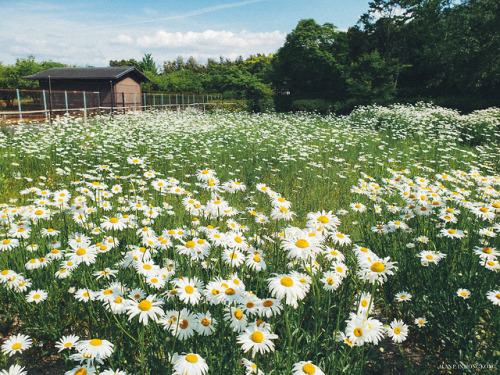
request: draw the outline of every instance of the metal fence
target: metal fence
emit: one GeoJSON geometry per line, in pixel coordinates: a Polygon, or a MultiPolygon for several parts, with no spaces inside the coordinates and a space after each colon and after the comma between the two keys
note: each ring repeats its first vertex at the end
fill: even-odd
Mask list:
{"type": "Polygon", "coordinates": [[[122,112],[130,110],[158,109],[165,110],[170,109],[179,110],[188,107],[194,107],[204,110],[211,106],[220,104],[221,95],[217,94],[206,95],[192,94],[132,93],[113,92],[112,99],[104,103],[99,92],[71,91],[37,90],[5,89],[0,89],[0,119],[2,123],[25,121],[42,121],[65,115],[70,116],[82,116],[86,117],[90,115],[114,112],[122,112]]]}

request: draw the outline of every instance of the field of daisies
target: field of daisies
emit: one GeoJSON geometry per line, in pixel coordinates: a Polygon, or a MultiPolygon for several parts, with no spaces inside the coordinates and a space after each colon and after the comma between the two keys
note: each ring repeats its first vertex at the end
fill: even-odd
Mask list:
{"type": "Polygon", "coordinates": [[[493,373],[499,369],[500,301],[500,109],[488,109],[467,115],[421,103],[415,106],[363,107],[344,117],[307,114],[255,114],[220,112],[132,112],[88,119],[61,118],[49,125],[27,124],[3,128],[0,134],[0,375],[42,374],[89,375],[319,374],[460,373],[493,373]]]}

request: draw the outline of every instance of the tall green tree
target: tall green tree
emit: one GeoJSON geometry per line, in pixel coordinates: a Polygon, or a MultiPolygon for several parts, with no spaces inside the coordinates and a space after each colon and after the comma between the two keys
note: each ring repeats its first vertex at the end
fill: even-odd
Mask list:
{"type": "Polygon", "coordinates": [[[284,45],[277,51],[272,61],[272,79],[275,86],[279,88],[286,88],[294,92],[323,92],[342,93],[345,88],[345,81],[341,73],[342,69],[333,53],[336,41],[340,34],[334,25],[330,23],[319,25],[312,19],[306,19],[299,22],[297,26],[286,38],[284,45]]]}
{"type": "Polygon", "coordinates": [[[399,73],[400,67],[396,58],[388,61],[382,58],[377,50],[368,54],[363,55],[357,62],[352,63],[348,70],[347,79],[347,90],[351,97],[356,99],[358,104],[369,104],[373,103],[388,104],[394,99],[396,92],[396,82],[393,78],[399,73]]]}
{"type": "Polygon", "coordinates": [[[143,73],[146,72],[150,72],[154,74],[158,74],[156,64],[151,54],[145,54],[143,58],[140,63],[140,69],[143,73]]]}

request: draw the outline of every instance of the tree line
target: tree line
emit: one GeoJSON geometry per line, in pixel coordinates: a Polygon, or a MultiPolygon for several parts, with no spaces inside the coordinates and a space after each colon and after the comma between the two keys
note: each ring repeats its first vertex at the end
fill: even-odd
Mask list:
{"type": "MultiPolygon", "coordinates": [[[[226,98],[245,99],[250,110],[259,111],[274,109],[281,111],[300,110],[326,112],[348,112],[357,105],[431,100],[438,104],[467,111],[499,104],[500,98],[500,1],[491,0],[373,0],[356,25],[345,31],[338,30],[332,23],[320,25],[311,19],[301,20],[293,31],[287,35],[284,45],[271,55],[259,54],[246,58],[240,57],[233,61],[222,57],[218,60],[210,59],[203,65],[190,56],[187,60],[180,56],[158,67],[151,54],[146,54],[140,62],[133,59],[110,61],[110,66],[135,66],[151,80],[142,88],[146,91],[206,93],[222,93],[226,98]]],[[[0,88],[34,88],[37,82],[21,80],[21,76],[35,73],[61,64],[50,62],[36,63],[31,55],[28,59],[20,59],[12,66],[0,65],[0,88]]]]}

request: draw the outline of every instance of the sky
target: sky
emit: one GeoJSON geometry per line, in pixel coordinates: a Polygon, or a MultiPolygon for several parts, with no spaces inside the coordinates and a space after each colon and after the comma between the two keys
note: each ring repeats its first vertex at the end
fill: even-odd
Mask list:
{"type": "Polygon", "coordinates": [[[293,30],[301,19],[313,18],[318,24],[332,23],[341,31],[357,23],[360,15],[367,11],[369,1],[355,0],[213,0],[209,1],[171,0],[91,0],[60,0],[56,1],[38,0],[0,0],[0,62],[4,64],[14,64],[17,58],[25,58],[32,54],[39,62],[49,60],[77,66],[108,66],[110,60],[135,59],[140,61],[145,54],[151,54],[157,65],[162,66],[163,62],[181,56],[186,60],[190,55],[203,64],[209,58],[217,59],[221,56],[233,60],[240,55],[244,58],[257,53],[275,53],[283,44],[287,34],[293,30]]]}

